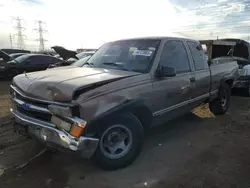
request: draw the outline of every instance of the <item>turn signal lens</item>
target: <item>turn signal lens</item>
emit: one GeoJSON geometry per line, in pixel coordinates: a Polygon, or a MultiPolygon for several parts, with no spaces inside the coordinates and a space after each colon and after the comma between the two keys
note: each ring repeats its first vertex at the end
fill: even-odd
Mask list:
{"type": "Polygon", "coordinates": [[[70,131],[70,135],[74,136],[74,137],[78,138],[82,135],[83,131],[86,126],[86,122],[82,122],[81,124],[73,124],[71,127],[70,131]]]}

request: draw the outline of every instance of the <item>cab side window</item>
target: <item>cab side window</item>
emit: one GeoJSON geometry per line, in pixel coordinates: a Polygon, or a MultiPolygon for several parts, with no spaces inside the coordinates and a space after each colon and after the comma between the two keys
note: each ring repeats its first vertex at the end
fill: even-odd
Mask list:
{"type": "Polygon", "coordinates": [[[206,62],[206,58],[204,52],[203,52],[201,47],[196,43],[194,42],[189,42],[191,41],[187,42],[189,48],[191,52],[192,57],[194,61],[195,70],[197,71],[206,69],[208,68],[208,64],[206,62]]]}
{"type": "Polygon", "coordinates": [[[43,61],[44,60],[40,57],[42,56],[32,56],[28,58],[27,58],[26,62],[28,59],[29,63],[29,64],[34,65],[41,65],[43,61]]]}
{"type": "Polygon", "coordinates": [[[61,60],[53,57],[48,57],[50,56],[44,58],[46,59],[44,61],[48,64],[54,64],[59,62],[63,62],[61,60]]]}
{"type": "Polygon", "coordinates": [[[182,41],[177,41],[173,40],[171,41],[167,41],[165,45],[161,56],[160,63],[162,65],[169,67],[175,68],[176,72],[176,74],[186,73],[187,72],[191,72],[191,70],[187,53],[184,45],[182,41]]]}

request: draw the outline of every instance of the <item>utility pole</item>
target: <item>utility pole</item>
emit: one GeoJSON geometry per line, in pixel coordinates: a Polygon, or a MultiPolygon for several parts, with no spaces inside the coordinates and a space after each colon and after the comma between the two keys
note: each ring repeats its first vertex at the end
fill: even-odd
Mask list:
{"type": "Polygon", "coordinates": [[[11,49],[13,48],[12,36],[10,32],[9,37],[9,38],[11,49]]]}
{"type": "Polygon", "coordinates": [[[18,17],[17,17],[13,19],[16,21],[16,26],[13,27],[16,29],[17,33],[15,34],[17,37],[17,47],[20,49],[24,49],[25,47],[24,37],[25,39],[27,38],[26,35],[24,35],[25,28],[22,25],[22,21],[24,20],[18,17]]]}
{"type": "Polygon", "coordinates": [[[44,33],[48,32],[49,31],[45,30],[43,26],[45,25],[45,22],[44,22],[40,20],[35,22],[38,23],[38,28],[34,29],[34,30],[38,32],[39,36],[40,37],[36,40],[39,41],[39,49],[40,51],[44,51],[45,47],[45,42],[48,40],[44,39],[44,33]]]}

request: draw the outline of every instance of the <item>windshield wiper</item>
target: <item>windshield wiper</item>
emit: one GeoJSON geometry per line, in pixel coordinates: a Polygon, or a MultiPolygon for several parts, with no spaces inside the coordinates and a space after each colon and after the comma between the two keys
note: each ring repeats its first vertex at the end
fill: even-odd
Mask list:
{"type": "Polygon", "coordinates": [[[109,65],[122,66],[124,66],[124,64],[119,62],[105,62],[102,64],[109,65]]]}
{"type": "Polygon", "coordinates": [[[121,69],[121,70],[130,71],[132,70],[129,69],[124,67],[124,64],[125,63],[115,62],[105,62],[102,64],[106,65],[110,65],[119,66],[123,66],[121,69]]]}

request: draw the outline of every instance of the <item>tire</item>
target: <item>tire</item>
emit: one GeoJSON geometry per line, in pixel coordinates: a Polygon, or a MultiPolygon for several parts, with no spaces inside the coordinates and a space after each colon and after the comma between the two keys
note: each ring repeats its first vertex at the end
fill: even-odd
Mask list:
{"type": "Polygon", "coordinates": [[[209,103],[209,107],[211,112],[215,115],[222,115],[226,113],[230,105],[231,95],[231,88],[228,84],[224,83],[225,84],[222,84],[219,90],[218,97],[209,103]]]}
{"type": "Polygon", "coordinates": [[[98,131],[99,143],[97,149],[93,157],[94,162],[101,168],[105,170],[114,170],[118,169],[123,168],[131,164],[137,157],[140,153],[143,144],[144,136],[144,130],[142,125],[138,119],[134,115],[130,114],[123,114],[125,115],[120,115],[109,121],[105,123],[105,125],[101,128],[99,132],[98,131]]]}

